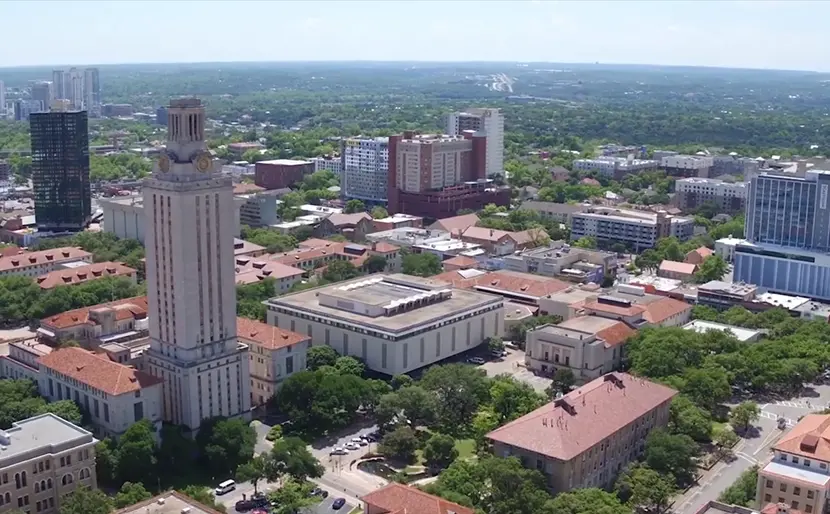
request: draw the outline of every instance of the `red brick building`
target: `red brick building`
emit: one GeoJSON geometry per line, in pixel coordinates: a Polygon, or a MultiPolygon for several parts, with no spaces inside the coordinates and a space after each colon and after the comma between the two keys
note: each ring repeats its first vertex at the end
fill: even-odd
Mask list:
{"type": "Polygon", "coordinates": [[[277,160],[260,161],[255,164],[255,184],[268,190],[287,188],[298,182],[302,181],[305,176],[314,172],[314,163],[310,161],[283,159],[275,159],[277,160]]]}
{"type": "Polygon", "coordinates": [[[461,209],[479,210],[489,203],[508,206],[510,198],[509,189],[500,190],[486,180],[486,136],[480,132],[465,131],[462,136],[420,135],[408,131],[389,138],[388,210],[391,214],[403,213],[435,219],[453,216],[461,209]]]}

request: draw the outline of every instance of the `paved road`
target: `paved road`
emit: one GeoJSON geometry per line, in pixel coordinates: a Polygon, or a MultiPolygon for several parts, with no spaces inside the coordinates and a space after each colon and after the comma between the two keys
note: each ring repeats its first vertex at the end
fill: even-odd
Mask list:
{"type": "Polygon", "coordinates": [[[720,462],[711,470],[703,475],[698,485],[680,497],[675,504],[676,514],[694,514],[702,505],[711,500],[716,500],[720,493],[732,484],[742,472],[756,464],[763,466],[771,455],[770,449],[786,431],[797,423],[798,419],[808,413],[826,408],[830,399],[830,385],[814,385],[809,387],[798,397],[787,400],[772,400],[768,402],[759,402],[761,417],[755,425],[756,431],[752,437],[742,440],[734,450],[736,459],[729,463],[720,462]],[[780,416],[786,419],[788,428],[783,432],[777,428],[777,420],[780,416]]]}

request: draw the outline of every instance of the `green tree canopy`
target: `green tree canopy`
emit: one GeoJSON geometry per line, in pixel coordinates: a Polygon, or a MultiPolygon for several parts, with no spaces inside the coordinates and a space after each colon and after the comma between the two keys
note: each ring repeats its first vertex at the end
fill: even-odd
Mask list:
{"type": "Polygon", "coordinates": [[[417,254],[413,253],[405,255],[402,262],[402,270],[404,274],[426,277],[438,274],[442,272],[441,260],[436,255],[426,252],[417,254]]]}

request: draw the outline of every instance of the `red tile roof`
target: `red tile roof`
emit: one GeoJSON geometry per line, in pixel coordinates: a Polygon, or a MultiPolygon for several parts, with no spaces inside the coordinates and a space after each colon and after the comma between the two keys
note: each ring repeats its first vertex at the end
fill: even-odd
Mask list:
{"type": "Polygon", "coordinates": [[[687,275],[693,275],[696,269],[696,264],[667,260],[663,260],[660,265],[659,271],[663,271],[682,274],[687,275]]]}
{"type": "Polygon", "coordinates": [[[480,220],[476,214],[469,214],[447,218],[437,220],[430,228],[442,230],[449,232],[454,235],[457,235],[461,232],[465,231],[468,227],[475,226],[480,220]]]}
{"type": "Polygon", "coordinates": [[[401,249],[399,247],[386,242],[381,241],[374,244],[372,250],[378,253],[392,253],[401,249]]]}
{"type": "Polygon", "coordinates": [[[251,257],[243,256],[235,258],[236,283],[253,283],[270,277],[278,280],[284,278],[296,277],[304,274],[303,270],[284,264],[273,259],[274,255],[262,255],[258,257],[251,257]]]}
{"type": "Polygon", "coordinates": [[[692,307],[690,304],[671,298],[665,297],[658,300],[644,305],[645,310],[643,317],[646,321],[652,324],[660,324],[671,317],[682,313],[685,311],[691,311],[692,307]]]}
{"type": "Polygon", "coordinates": [[[707,247],[703,246],[703,247],[698,248],[687,253],[684,260],[688,261],[690,257],[695,254],[698,256],[698,260],[701,262],[706,258],[713,255],[714,251],[707,247]]]}
{"type": "Polygon", "coordinates": [[[87,350],[76,347],[70,347],[55,350],[48,354],[38,358],[39,364],[106,393],[115,396],[136,391],[148,387],[163,383],[162,379],[137,370],[131,367],[111,361],[108,357],[97,355],[87,350]]]}
{"type": "Polygon", "coordinates": [[[234,185],[233,192],[234,195],[247,194],[255,193],[265,191],[265,188],[256,185],[251,183],[242,183],[234,185]]]}
{"type": "Polygon", "coordinates": [[[596,336],[605,341],[605,347],[613,347],[621,344],[638,332],[623,322],[618,322],[613,325],[597,332],[596,336]]]}
{"type": "Polygon", "coordinates": [[[443,261],[442,266],[446,269],[448,265],[453,266],[464,269],[477,267],[478,262],[475,258],[459,255],[443,261]]]}
{"type": "Polygon", "coordinates": [[[0,248],[0,258],[23,254],[27,252],[16,246],[15,245],[0,248]]]}
{"type": "Polygon", "coordinates": [[[254,320],[242,317],[237,317],[237,336],[242,339],[246,340],[271,350],[275,350],[311,340],[309,336],[286,330],[254,320]]]}
{"type": "Polygon", "coordinates": [[[549,239],[549,236],[545,230],[541,228],[532,228],[524,231],[514,232],[509,233],[517,245],[523,246],[521,245],[535,244],[549,239]]]}
{"type": "Polygon", "coordinates": [[[141,319],[147,316],[148,308],[148,301],[146,296],[139,296],[120,300],[67,311],[56,315],[41,319],[41,324],[50,327],[58,329],[63,329],[88,323],[95,323],[95,320],[89,320],[89,315],[90,311],[101,308],[116,308],[116,320],[122,320],[131,317],[135,319],[141,319]]]}
{"type": "Polygon", "coordinates": [[[596,379],[572,391],[563,397],[491,432],[486,436],[491,440],[564,461],[571,460],[660,406],[668,403],[677,393],[671,388],[623,373],[615,372],[596,379]]]}
{"type": "Polygon", "coordinates": [[[336,213],[331,215],[326,219],[336,227],[352,226],[357,224],[364,220],[372,221],[371,215],[365,212],[359,212],[357,213],[346,214],[344,213],[338,214],[336,213]]]}
{"type": "Polygon", "coordinates": [[[58,286],[67,285],[73,285],[111,276],[135,276],[136,270],[121,263],[117,262],[100,262],[78,267],[56,270],[37,277],[37,281],[41,289],[51,289],[58,286]]]}
{"type": "Polygon", "coordinates": [[[816,414],[809,414],[804,417],[773,446],[774,450],[830,462],[830,415],[816,414]]]}
{"type": "Polygon", "coordinates": [[[510,232],[482,227],[471,226],[463,231],[462,239],[472,239],[478,241],[486,241],[494,243],[498,242],[506,238],[512,239],[510,232]]]}
{"type": "Polygon", "coordinates": [[[361,497],[364,503],[374,508],[365,510],[380,514],[474,514],[474,510],[446,500],[437,496],[432,495],[415,488],[393,482],[373,492],[361,497]]]}
{"type": "Polygon", "coordinates": [[[80,260],[87,258],[91,260],[92,254],[76,247],[63,247],[53,249],[34,252],[27,252],[22,254],[5,257],[0,258],[0,271],[5,271],[17,269],[23,269],[32,266],[80,260]]]}
{"type": "Polygon", "coordinates": [[[455,270],[442,273],[430,278],[452,283],[454,287],[466,289],[475,289],[487,292],[523,295],[530,297],[541,297],[561,291],[572,285],[551,277],[504,270],[486,273],[472,278],[465,278],[455,270]]]}

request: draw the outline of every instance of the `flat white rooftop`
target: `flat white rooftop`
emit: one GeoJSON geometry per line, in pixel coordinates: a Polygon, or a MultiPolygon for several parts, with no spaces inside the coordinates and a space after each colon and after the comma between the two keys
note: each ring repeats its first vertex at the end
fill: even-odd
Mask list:
{"type": "Polygon", "coordinates": [[[12,427],[5,431],[8,440],[4,440],[0,435],[0,445],[3,449],[0,453],[0,467],[5,467],[17,461],[56,452],[66,448],[86,443],[97,443],[90,432],[71,423],[51,413],[47,413],[13,423],[12,427]]]}
{"type": "Polygon", "coordinates": [[[825,487],[830,481],[830,476],[813,471],[797,466],[786,465],[773,460],[764,467],[764,471],[770,473],[814,484],[821,487],[825,487]]]}
{"type": "Polygon", "coordinates": [[[762,331],[753,330],[725,324],[700,320],[695,320],[683,326],[684,330],[693,330],[699,333],[704,333],[710,330],[714,330],[727,332],[731,332],[738,340],[743,342],[757,340],[762,335],[762,331]]]}

